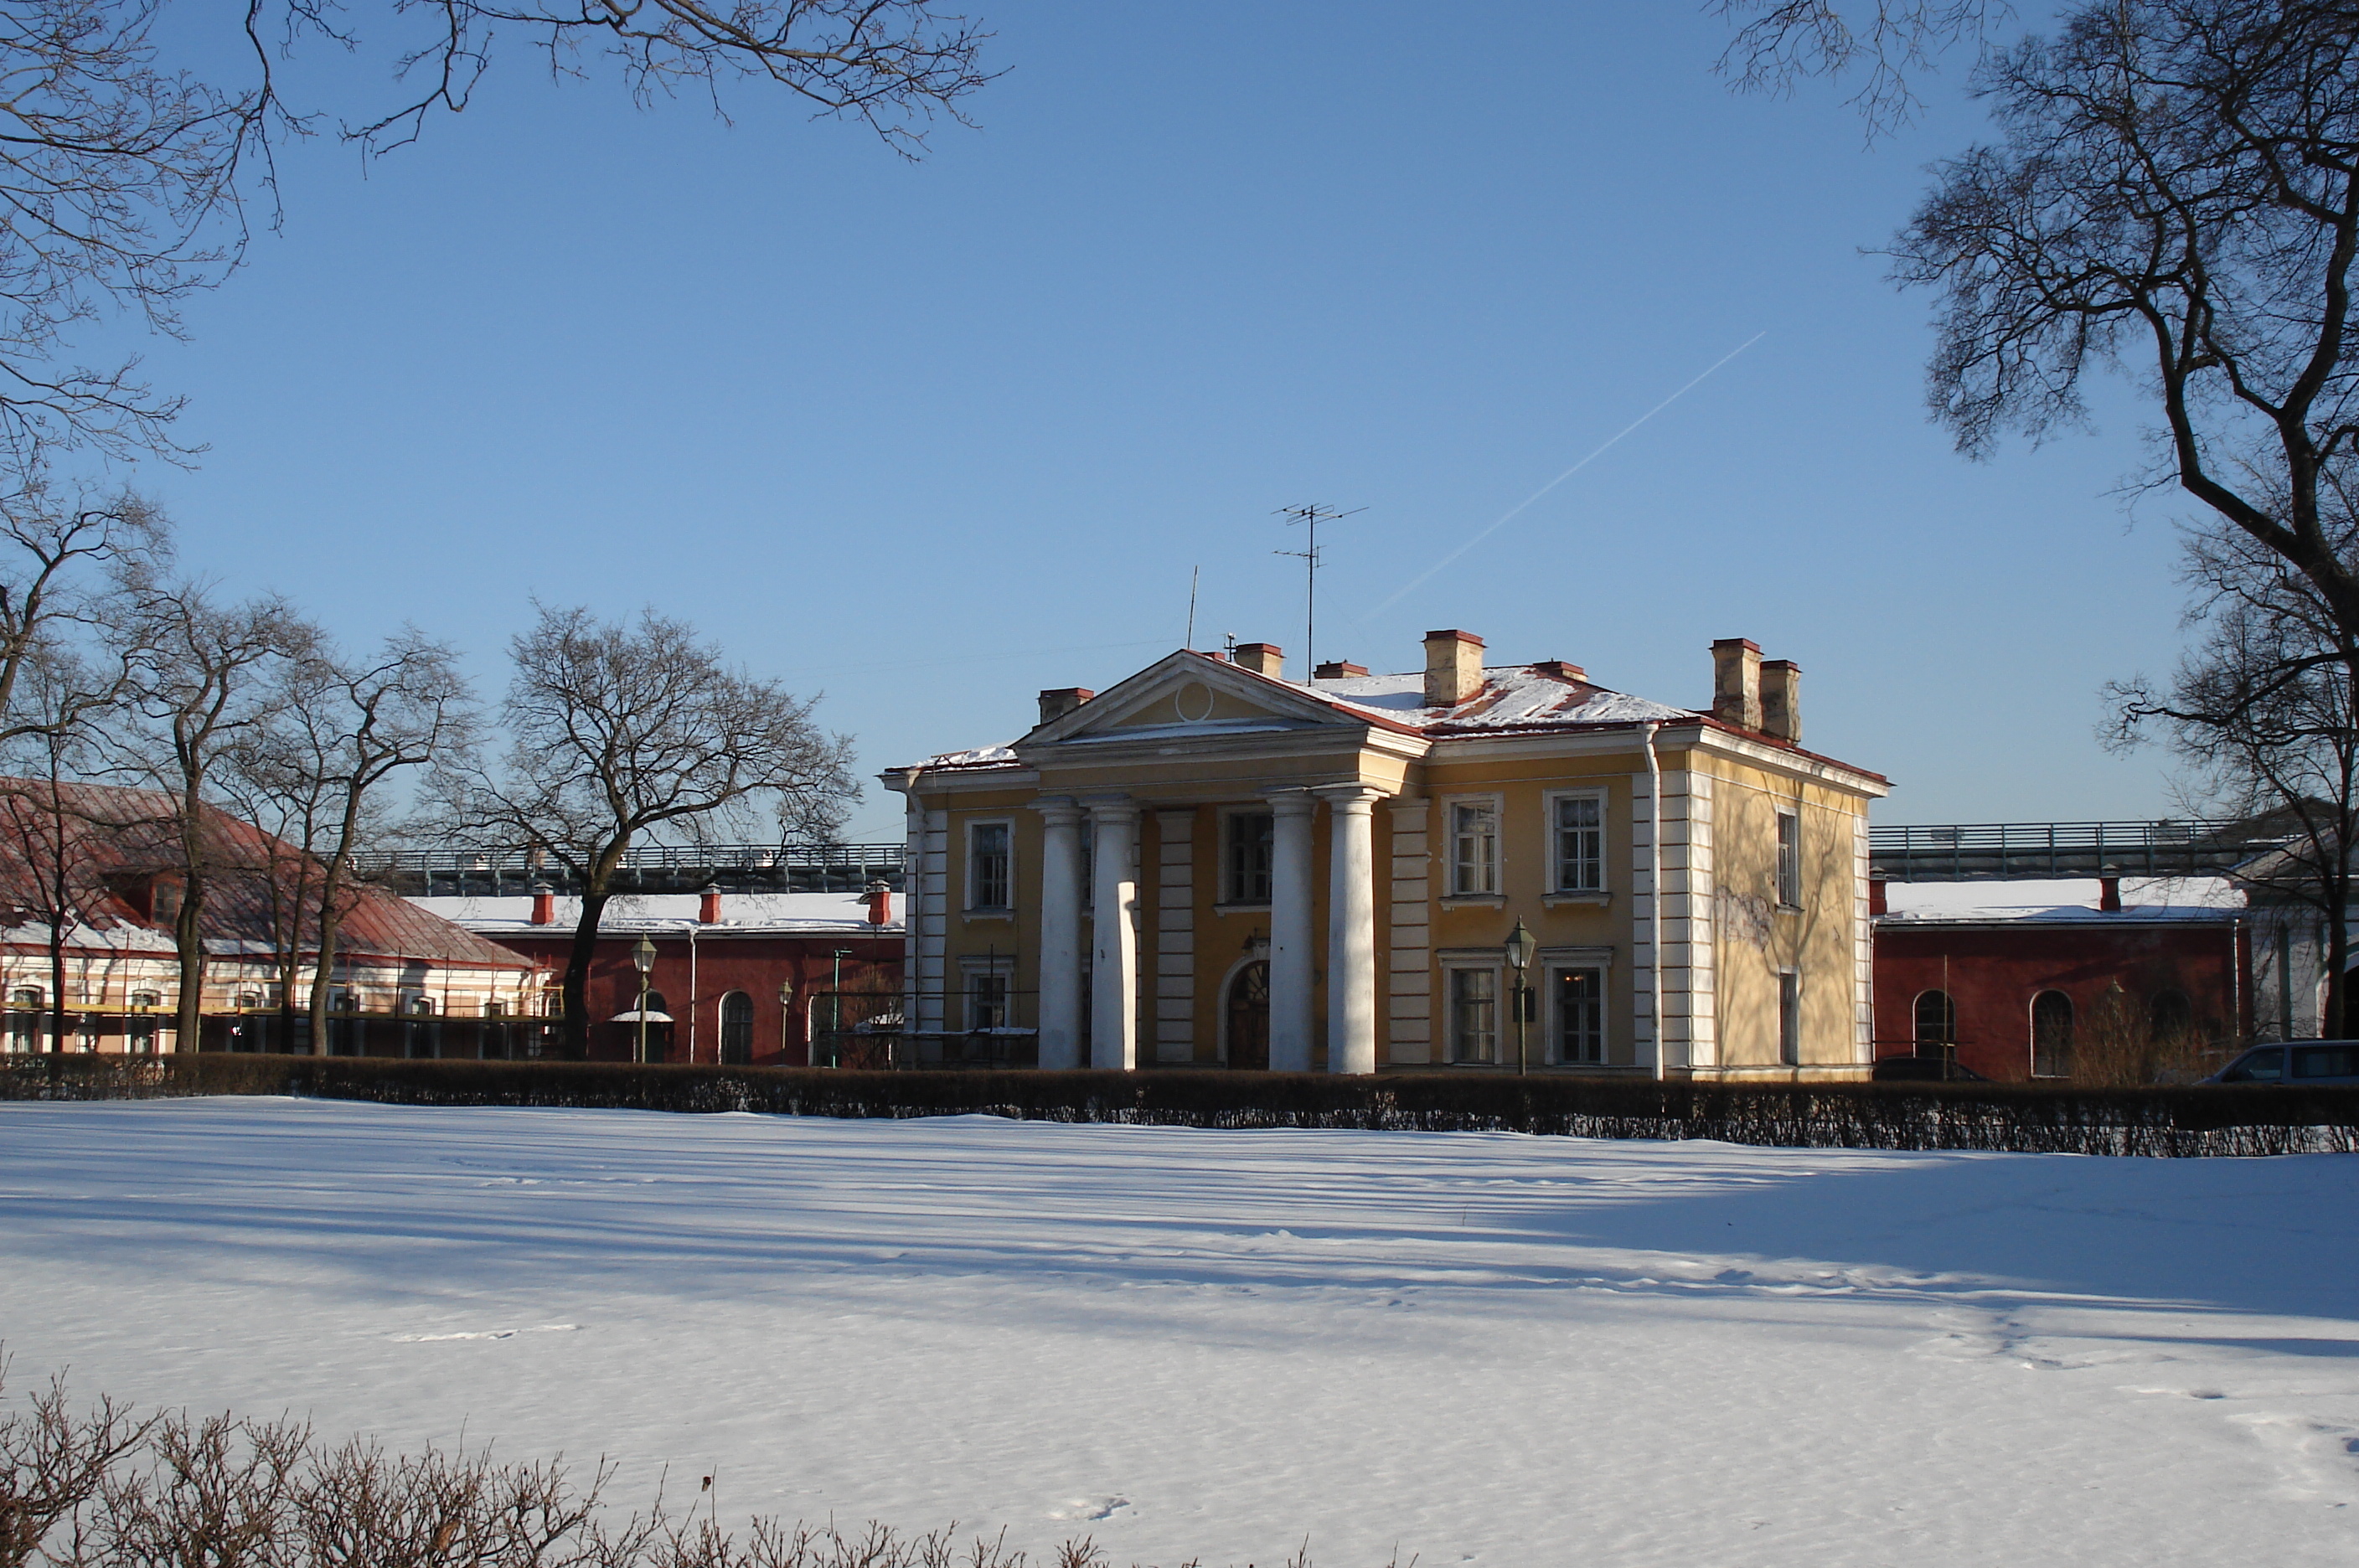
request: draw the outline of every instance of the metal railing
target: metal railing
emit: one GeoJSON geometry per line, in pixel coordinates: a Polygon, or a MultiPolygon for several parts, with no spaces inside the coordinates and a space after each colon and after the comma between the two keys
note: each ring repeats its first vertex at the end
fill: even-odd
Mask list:
{"type": "Polygon", "coordinates": [[[1871,876],[1888,880],[1915,882],[2093,877],[2104,876],[2218,876],[2233,871],[2283,844],[2283,838],[2260,833],[2248,822],[2193,820],[1871,826],[1870,834],[1871,876]]]}
{"type": "MultiPolygon", "coordinates": [[[[905,844],[896,842],[864,844],[644,845],[625,852],[617,880],[630,891],[693,890],[707,884],[799,891],[856,891],[880,879],[898,890],[902,881],[905,844]]],[[[356,855],[353,864],[362,876],[415,893],[520,893],[540,884],[560,893],[578,890],[565,866],[538,851],[497,851],[440,846],[371,852],[356,855]]]]}

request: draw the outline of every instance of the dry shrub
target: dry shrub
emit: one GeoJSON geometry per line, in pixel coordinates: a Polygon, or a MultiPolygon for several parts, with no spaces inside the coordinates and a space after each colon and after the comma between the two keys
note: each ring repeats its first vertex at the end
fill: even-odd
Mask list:
{"type": "MultiPolygon", "coordinates": [[[[391,1455],[364,1440],[328,1446],[301,1423],[174,1412],[141,1417],[110,1399],[77,1412],[60,1377],[0,1419],[0,1568],[1027,1568],[1027,1557],[998,1537],[962,1536],[956,1523],[917,1535],[873,1520],[854,1530],[756,1517],[742,1534],[721,1529],[712,1507],[671,1508],[659,1489],[651,1507],[622,1516],[604,1500],[614,1467],[603,1460],[578,1482],[561,1458],[529,1465],[495,1462],[488,1450],[391,1455]]],[[[1103,1551],[1089,1538],[1060,1546],[1052,1568],[1114,1568],[1103,1551]]],[[[1287,1568],[1311,1568],[1306,1544],[1287,1568]]]]}
{"type": "Polygon", "coordinates": [[[2234,1044],[2215,1045],[2190,1024],[2159,1030],[2117,983],[2109,986],[2085,1018],[2076,1022],[2071,1039],[2070,1077],[2075,1085],[2100,1088],[2134,1088],[2161,1084],[2194,1083],[2213,1071],[2235,1052],[2234,1044]]]}

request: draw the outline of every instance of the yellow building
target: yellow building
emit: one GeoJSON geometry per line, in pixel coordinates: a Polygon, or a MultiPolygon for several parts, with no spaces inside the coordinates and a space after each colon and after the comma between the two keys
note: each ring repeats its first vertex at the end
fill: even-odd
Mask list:
{"type": "Polygon", "coordinates": [[[1484,668],[1481,637],[1451,629],[1428,634],[1423,671],[1376,677],[1352,664],[1321,665],[1309,682],[1285,681],[1274,645],[1170,654],[1100,695],[1078,689],[1041,692],[1041,723],[1012,746],[941,756],[883,776],[909,807],[907,1023],[919,1056],[1071,1067],[1198,1066],[1353,1073],[1430,1068],[1766,1078],[1864,1076],[1873,1056],[1866,811],[1887,788],[1882,777],[1800,749],[1797,669],[1737,638],[1713,643],[1714,702],[1705,712],[1676,708],[1603,689],[1565,662],[1484,668]]]}

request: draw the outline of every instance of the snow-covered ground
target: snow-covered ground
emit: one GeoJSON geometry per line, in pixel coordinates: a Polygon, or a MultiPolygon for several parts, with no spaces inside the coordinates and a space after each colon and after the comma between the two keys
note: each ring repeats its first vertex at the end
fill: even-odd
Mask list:
{"type": "Polygon", "coordinates": [[[0,1323],[19,1394],[52,1367],[136,1400],[299,1414],[401,1444],[493,1438],[506,1455],[615,1455],[636,1498],[659,1467],[716,1476],[722,1512],[1003,1524],[1025,1546],[1089,1532],[1127,1562],[1274,1564],[1307,1534],[1321,1568],[1437,1565],[2350,1564],[2359,1545],[2359,1159],[2189,1161],[1788,1150],[1460,1135],[1212,1131],[1015,1124],[978,1117],[895,1123],[221,1100],[0,1106],[0,1323]]]}

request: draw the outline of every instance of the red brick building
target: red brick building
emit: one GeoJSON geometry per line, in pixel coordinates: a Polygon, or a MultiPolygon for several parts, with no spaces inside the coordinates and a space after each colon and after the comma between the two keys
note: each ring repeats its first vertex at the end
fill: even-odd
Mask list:
{"type": "MultiPolygon", "coordinates": [[[[592,1061],[631,1061],[644,1050],[648,1061],[777,1066],[853,1064],[869,1028],[897,1023],[904,941],[893,894],[871,893],[722,893],[617,896],[605,908],[588,986],[592,1061]],[[655,949],[641,1017],[641,977],[633,955],[643,938],[655,949]]],[[[411,901],[534,962],[545,1016],[556,1015],[559,985],[571,952],[578,899],[544,894],[491,898],[421,898],[411,901]]]]}
{"type": "Polygon", "coordinates": [[[2249,915],[2223,882],[2115,883],[2116,894],[2091,882],[2004,882],[1875,885],[1875,1029],[1877,1058],[1933,1054],[1952,1046],[1956,1063],[1989,1079],[2010,1082],[2069,1075],[2073,1034],[2113,1007],[2154,1032],[2187,1031],[2223,1044],[2250,1037],[2253,1020],[2249,915]]]}

